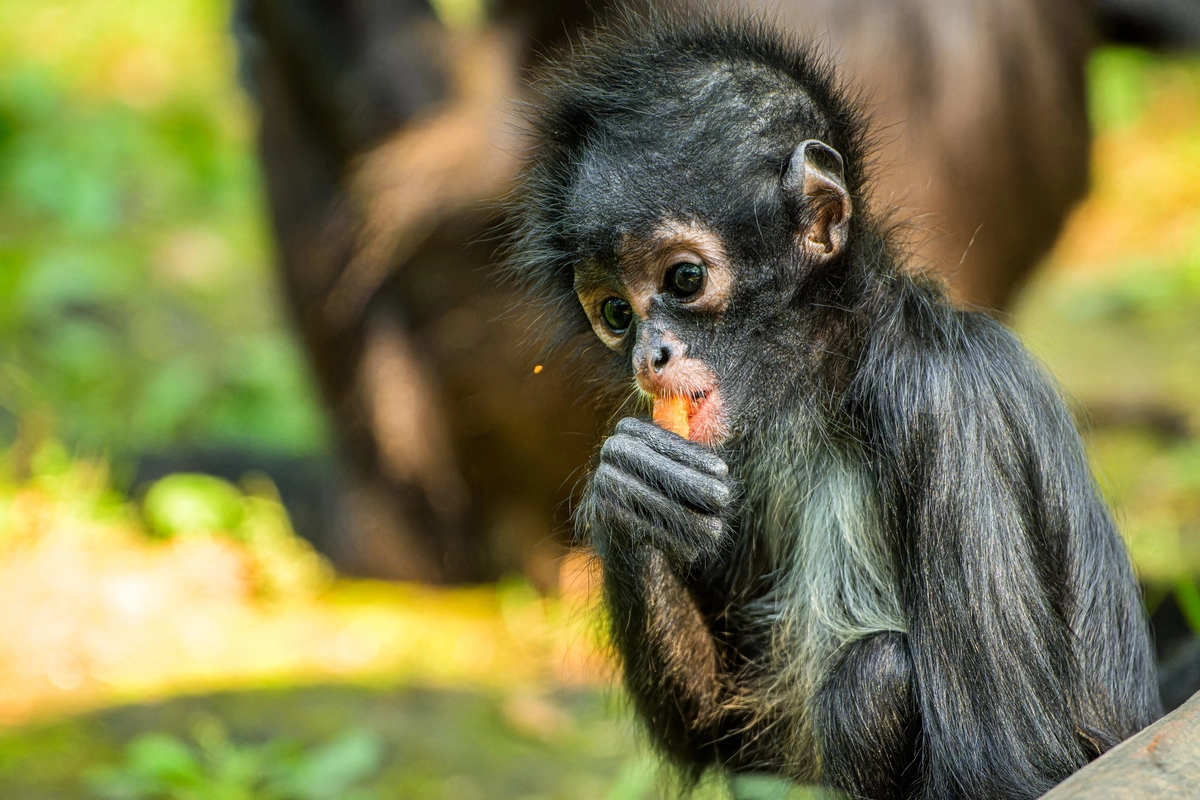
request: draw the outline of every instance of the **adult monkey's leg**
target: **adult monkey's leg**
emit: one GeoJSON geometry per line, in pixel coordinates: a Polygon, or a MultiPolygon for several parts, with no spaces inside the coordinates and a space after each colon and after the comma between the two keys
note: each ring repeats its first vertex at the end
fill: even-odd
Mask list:
{"type": "Polygon", "coordinates": [[[397,287],[395,279],[446,219],[501,192],[509,171],[508,152],[494,140],[504,128],[503,110],[514,89],[518,55],[513,37],[489,30],[465,39],[443,28],[425,3],[335,4],[293,0],[253,0],[242,10],[249,31],[247,67],[262,106],[261,148],[284,289],[325,403],[349,479],[351,517],[335,554],[344,567],[388,576],[433,581],[488,578],[496,569],[473,521],[475,493],[462,474],[453,421],[448,418],[443,371],[421,335],[430,309],[397,287]]]}

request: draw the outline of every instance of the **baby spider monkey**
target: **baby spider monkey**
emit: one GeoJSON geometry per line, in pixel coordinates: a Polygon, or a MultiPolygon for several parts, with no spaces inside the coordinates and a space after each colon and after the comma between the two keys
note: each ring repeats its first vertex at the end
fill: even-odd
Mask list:
{"type": "Polygon", "coordinates": [[[870,216],[866,200],[867,145],[861,109],[812,50],[752,21],[687,21],[664,14],[626,21],[586,39],[543,80],[544,100],[533,116],[537,147],[515,196],[519,221],[507,268],[547,310],[562,343],[578,345],[584,369],[611,392],[635,390],[648,403],[682,405],[686,438],[635,415],[620,420],[603,444],[576,513],[577,528],[603,562],[605,599],[628,690],[658,745],[684,768],[767,769],[867,798],[1034,798],[1160,714],[1146,621],[1126,551],[1092,479],[1074,423],[1055,387],[1010,332],[983,314],[952,307],[939,284],[908,273],[886,226],[870,216]]]}

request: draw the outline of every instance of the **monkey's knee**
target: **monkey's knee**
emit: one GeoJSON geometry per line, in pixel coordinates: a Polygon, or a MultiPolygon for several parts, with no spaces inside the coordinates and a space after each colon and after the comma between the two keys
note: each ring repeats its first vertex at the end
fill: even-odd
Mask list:
{"type": "Polygon", "coordinates": [[[843,646],[833,667],[818,692],[815,710],[815,724],[822,765],[822,782],[848,792],[851,796],[879,800],[906,796],[914,777],[913,763],[919,722],[913,695],[913,670],[906,635],[896,632],[880,632],[843,646]]]}

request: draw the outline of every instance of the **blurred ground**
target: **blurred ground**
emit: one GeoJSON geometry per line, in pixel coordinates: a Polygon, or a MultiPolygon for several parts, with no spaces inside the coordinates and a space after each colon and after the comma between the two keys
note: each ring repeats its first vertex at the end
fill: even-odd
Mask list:
{"type": "Polygon", "coordinates": [[[378,582],[337,580],[308,544],[294,535],[268,481],[251,478],[242,490],[207,476],[175,475],[152,487],[139,510],[108,491],[102,466],[82,461],[54,461],[55,453],[38,453],[39,475],[11,494],[0,490],[4,512],[0,553],[0,726],[125,698],[140,699],[177,691],[219,688],[259,681],[365,680],[493,687],[595,685],[609,680],[588,601],[592,590],[585,558],[564,562],[564,593],[544,599],[523,581],[454,591],[378,582]]]}
{"type": "MultiPolygon", "coordinates": [[[[231,694],[173,700],[161,706],[120,708],[47,728],[25,739],[26,754],[43,758],[36,771],[42,778],[13,783],[7,796],[29,798],[52,796],[52,785],[67,793],[74,787],[62,777],[83,772],[88,787],[114,790],[117,776],[95,770],[95,763],[123,763],[122,743],[149,729],[174,736],[174,741],[194,748],[196,762],[230,760],[229,750],[218,756],[220,746],[239,741],[242,754],[263,763],[273,756],[254,749],[286,732],[287,739],[303,752],[333,741],[335,753],[313,756],[332,765],[304,764],[299,769],[330,785],[337,771],[369,774],[371,783],[388,789],[384,797],[425,798],[533,797],[606,798],[623,767],[630,775],[623,779],[646,787],[652,778],[647,765],[627,761],[629,734],[594,692],[561,692],[538,698],[505,697],[501,692],[415,688],[372,690],[344,685],[259,691],[252,696],[231,694]]],[[[141,763],[125,773],[164,774],[167,760],[179,757],[180,746],[163,745],[161,737],[152,748],[145,741],[128,755],[141,763]]],[[[324,796],[345,798],[346,785],[324,796]]]]}
{"type": "MultiPolygon", "coordinates": [[[[169,446],[237,445],[286,454],[321,454],[328,446],[303,368],[276,306],[252,153],[252,121],[235,85],[232,46],[224,34],[227,6],[216,0],[121,3],[6,0],[0,12],[0,488],[0,797],[189,798],[646,798],[657,794],[655,770],[641,753],[599,650],[584,562],[566,563],[563,597],[542,598],[521,581],[457,592],[338,580],[291,528],[269,481],[250,475],[237,486],[183,476],[165,479],[137,502],[128,499],[131,454],[169,446]]],[[[1016,327],[1078,402],[1103,484],[1117,506],[1152,605],[1170,595],[1200,625],[1200,339],[1200,62],[1111,50],[1092,62],[1096,189],[1014,315],[1016,327]]],[[[742,793],[780,797],[751,784],[742,793]]]]}

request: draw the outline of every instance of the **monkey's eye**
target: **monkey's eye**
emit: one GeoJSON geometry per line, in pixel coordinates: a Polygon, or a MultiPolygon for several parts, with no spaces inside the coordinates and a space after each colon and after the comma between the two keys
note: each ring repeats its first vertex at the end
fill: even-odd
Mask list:
{"type": "Polygon", "coordinates": [[[632,322],[633,312],[629,303],[625,299],[613,297],[605,301],[601,308],[601,315],[605,324],[611,332],[619,336],[625,332],[632,322]]]}
{"type": "Polygon", "coordinates": [[[704,286],[705,270],[703,266],[688,262],[681,262],[671,267],[666,274],[665,287],[670,294],[679,299],[687,299],[698,293],[704,286]]]}

